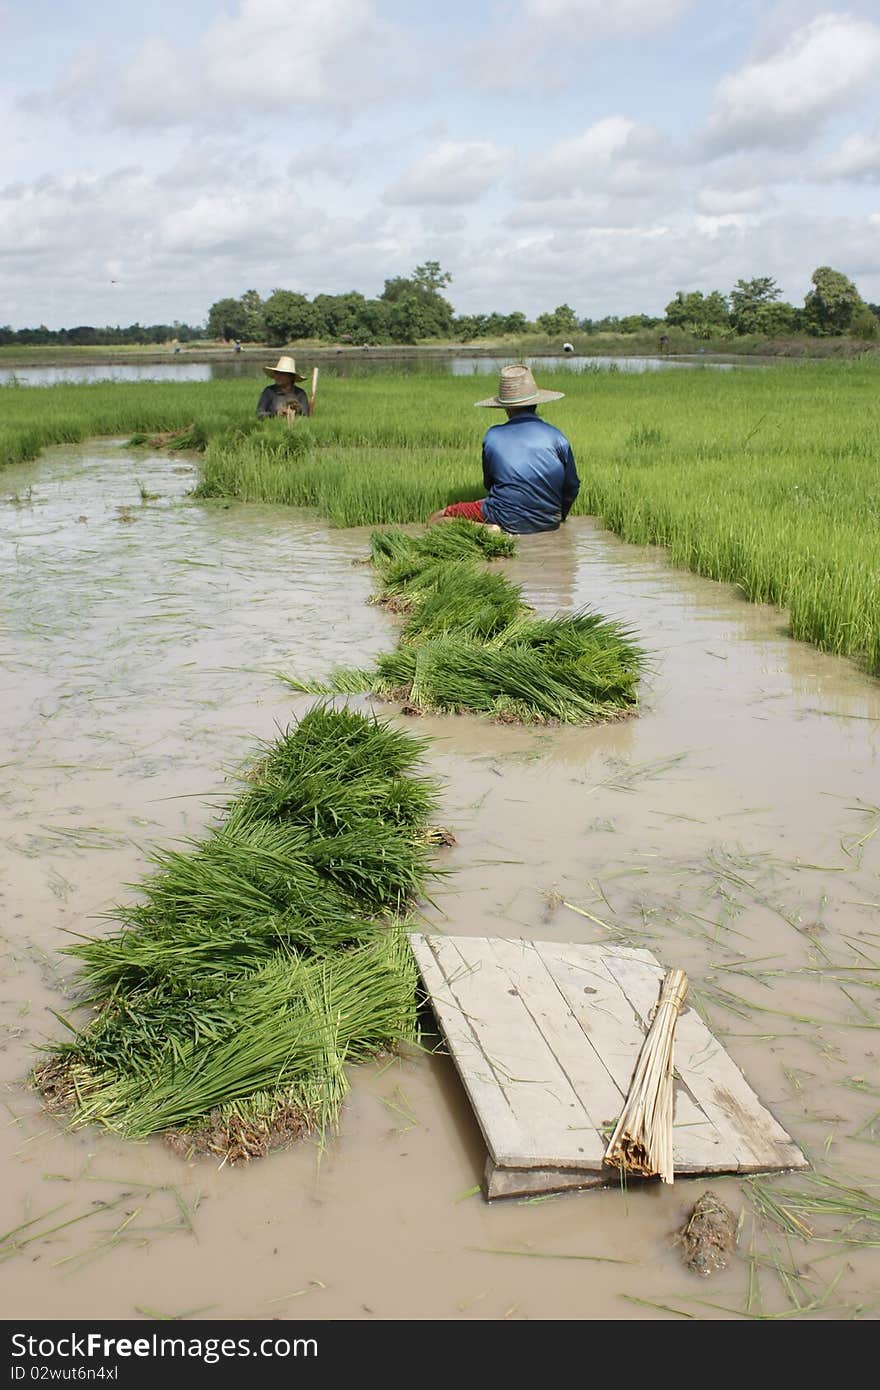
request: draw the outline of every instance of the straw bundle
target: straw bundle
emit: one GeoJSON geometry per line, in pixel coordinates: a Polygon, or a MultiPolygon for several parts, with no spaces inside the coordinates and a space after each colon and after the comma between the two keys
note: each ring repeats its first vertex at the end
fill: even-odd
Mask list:
{"type": "Polygon", "coordinates": [[[676,1022],[686,996],[688,981],[684,971],[674,968],[665,975],[649,1029],[639,1055],[624,1106],[606,1150],[604,1162],[626,1172],[645,1177],[659,1176],[666,1184],[674,1182],[672,1146],[673,1102],[673,1045],[676,1022]]]}

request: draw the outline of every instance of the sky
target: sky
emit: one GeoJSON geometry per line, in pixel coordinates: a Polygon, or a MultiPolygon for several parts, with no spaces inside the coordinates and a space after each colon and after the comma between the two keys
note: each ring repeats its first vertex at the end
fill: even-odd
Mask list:
{"type": "Polygon", "coordinates": [[[739,278],[774,276],[786,300],[802,305],[814,268],[829,264],[852,278],[866,301],[880,300],[880,0],[778,0],[447,0],[441,5],[411,0],[93,0],[0,0],[0,322],[16,327],[203,322],[213,301],[249,290],[381,294],[384,282],[432,259],[453,277],[446,293],[458,314],[519,310],[531,318],[566,302],[582,317],[662,312],[677,290],[730,291],[739,278]]]}

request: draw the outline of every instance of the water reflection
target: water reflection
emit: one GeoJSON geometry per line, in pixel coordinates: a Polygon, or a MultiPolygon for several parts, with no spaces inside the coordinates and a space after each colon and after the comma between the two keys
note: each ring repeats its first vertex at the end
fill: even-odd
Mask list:
{"type": "MultiPolygon", "coordinates": [[[[208,362],[164,361],[153,363],[80,364],[67,366],[40,366],[0,369],[0,385],[41,386],[92,383],[101,381],[126,382],[142,381],[201,382],[219,379],[251,378],[263,380],[260,363],[252,359],[208,362]]],[[[441,354],[415,357],[411,355],[370,355],[368,350],[358,357],[341,350],[337,356],[315,355],[323,375],[348,378],[385,373],[436,374],[459,376],[494,375],[513,358],[441,354]]],[[[585,372],[606,370],[633,373],[705,367],[717,370],[730,370],[735,366],[757,364],[714,360],[698,355],[692,358],[672,358],[596,356],[533,356],[522,359],[536,370],[585,372]]]]}

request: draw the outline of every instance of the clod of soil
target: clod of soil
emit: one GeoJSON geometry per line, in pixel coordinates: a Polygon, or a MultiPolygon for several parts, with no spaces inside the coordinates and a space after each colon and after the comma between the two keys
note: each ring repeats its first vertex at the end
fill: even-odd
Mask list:
{"type": "Polygon", "coordinates": [[[424,838],[427,844],[442,846],[451,846],[457,843],[456,838],[452,831],[446,827],[440,826],[433,826],[426,829],[424,838]]]}
{"type": "Polygon", "coordinates": [[[245,1120],[217,1109],[208,1116],[205,1125],[192,1129],[168,1130],[163,1133],[164,1143],[177,1155],[186,1159],[216,1156],[231,1164],[266,1156],[272,1149],[288,1145],[310,1132],[314,1119],[294,1105],[281,1105],[271,1118],[245,1120]]]}
{"type": "Polygon", "coordinates": [[[687,1221],[675,1237],[676,1243],[682,1246],[682,1258],[685,1265],[701,1276],[706,1277],[726,1267],[737,1245],[737,1219],[733,1213],[710,1189],[704,1193],[695,1204],[687,1221]]]}

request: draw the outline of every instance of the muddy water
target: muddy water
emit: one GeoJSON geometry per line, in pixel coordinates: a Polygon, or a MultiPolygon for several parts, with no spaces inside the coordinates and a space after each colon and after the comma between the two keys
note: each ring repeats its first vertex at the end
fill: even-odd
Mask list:
{"type": "MultiPolygon", "coordinates": [[[[198,831],[246,753],[310,702],[290,695],[271,673],[320,674],[341,661],[360,663],[392,641],[392,620],[364,603],[370,588],[362,532],[332,532],[300,513],[199,504],[186,497],[193,476],[184,460],[133,458],[110,444],[57,452],[3,475],[0,556],[4,627],[0,684],[0,1012],[7,1042],[0,1056],[0,1232],[32,1220],[0,1274],[3,1316],[145,1316],[497,1319],[714,1317],[805,1310],[805,1317],[877,1316],[880,1254],[838,1238],[846,1218],[809,1217],[822,1241],[791,1240],[756,1221],[744,1183],[732,1178],[488,1206],[475,1194],[485,1152],[450,1063],[417,1054],[356,1073],[339,1134],[320,1159],[310,1143],[242,1169],[179,1161],[157,1141],[133,1145],[93,1131],[66,1134],[22,1085],[37,1046],[63,1031],[52,1011],[72,1010],[69,967],[58,953],[69,931],[91,932],[144,868],[147,846],[198,831]],[[744,1217],[738,1259],[708,1284],[684,1270],[670,1236],[708,1185],[744,1217]]],[[[509,571],[542,612],[591,603],[639,631],[652,656],[640,718],[592,730],[496,728],[476,719],[420,719],[413,728],[433,738],[432,761],[448,781],[443,816],[459,838],[426,919],[450,932],[639,944],[690,973],[699,1005],[756,1090],[828,1179],[876,1194],[880,932],[880,687],[850,666],[786,639],[779,614],[745,605],[732,589],[671,571],[660,554],[627,546],[580,518],[555,536],[527,538],[509,571]]],[[[878,1231],[862,1222],[849,1231],[858,1240],[878,1231]]]]}
{"type": "MultiPolygon", "coordinates": [[[[107,381],[125,382],[153,380],[191,382],[246,377],[262,380],[261,367],[251,359],[204,362],[184,362],[177,359],[169,362],[55,366],[30,366],[0,369],[0,385],[39,386],[107,381]]],[[[434,357],[406,354],[365,358],[340,351],[338,355],[323,353],[320,358],[321,371],[336,378],[388,372],[437,373],[457,376],[495,375],[508,359],[495,357],[440,354],[434,357]]],[[[755,360],[741,359],[722,361],[702,357],[588,356],[545,356],[525,358],[529,365],[546,370],[568,370],[577,372],[610,369],[627,373],[699,367],[728,371],[735,366],[756,366],[755,360]]]]}

